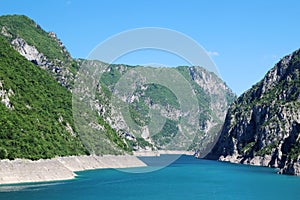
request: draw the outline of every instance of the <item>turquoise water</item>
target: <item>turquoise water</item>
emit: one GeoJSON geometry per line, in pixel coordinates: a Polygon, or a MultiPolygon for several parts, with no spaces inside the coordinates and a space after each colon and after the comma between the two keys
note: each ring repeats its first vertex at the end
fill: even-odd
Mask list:
{"type": "MultiPolygon", "coordinates": [[[[183,200],[206,199],[284,199],[300,199],[300,177],[277,175],[274,169],[258,167],[239,165],[196,159],[190,156],[184,156],[168,167],[149,173],[127,173],[112,169],[96,170],[80,172],[77,179],[69,181],[46,183],[4,186],[0,186],[0,199],[10,200],[19,199],[25,200],[42,199],[72,199],[70,200],[85,199],[116,200],[162,200],[166,199],[170,200],[185,199],[183,200]]],[[[138,169],[128,169],[135,172],[149,170],[146,168],[140,168],[138,169]]],[[[169,156],[163,156],[161,159],[167,158],[169,156]]],[[[146,160],[148,163],[153,161],[146,160]]]]}

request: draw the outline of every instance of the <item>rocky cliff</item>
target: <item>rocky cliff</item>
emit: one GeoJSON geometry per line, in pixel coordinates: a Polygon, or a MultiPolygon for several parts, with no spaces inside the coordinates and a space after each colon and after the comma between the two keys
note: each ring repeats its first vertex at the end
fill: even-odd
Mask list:
{"type": "Polygon", "coordinates": [[[125,65],[108,65],[101,77],[98,89],[99,93],[97,101],[99,106],[97,108],[99,113],[118,133],[122,137],[127,139],[127,143],[135,150],[155,149],[174,150],[197,150],[204,152],[209,144],[213,141],[225,118],[226,111],[235,98],[235,96],[222,80],[214,74],[201,67],[191,67],[183,66],[175,68],[189,83],[193,92],[197,98],[199,111],[198,117],[193,120],[200,120],[196,122],[199,126],[193,140],[188,146],[181,145],[178,141],[175,143],[170,142],[176,137],[180,127],[180,118],[185,115],[179,107],[179,102],[177,98],[170,89],[158,84],[147,84],[137,81],[133,87],[137,89],[132,94],[123,98],[129,105],[129,112],[130,116],[136,124],[142,128],[138,131],[134,132],[127,126],[126,121],[120,113],[116,113],[116,110],[111,106],[110,98],[113,91],[118,93],[118,88],[115,87],[121,76],[137,67],[125,65]],[[156,134],[151,136],[147,127],[152,119],[150,119],[150,113],[149,109],[156,109],[159,108],[159,115],[164,117],[167,120],[161,130],[156,134]]]}
{"type": "Polygon", "coordinates": [[[215,159],[231,162],[281,168],[280,173],[300,175],[299,170],[300,140],[300,73],[300,49],[293,53],[285,57],[272,68],[261,81],[243,94],[233,103],[229,109],[219,138],[211,152],[207,157],[209,159],[215,159]]]}

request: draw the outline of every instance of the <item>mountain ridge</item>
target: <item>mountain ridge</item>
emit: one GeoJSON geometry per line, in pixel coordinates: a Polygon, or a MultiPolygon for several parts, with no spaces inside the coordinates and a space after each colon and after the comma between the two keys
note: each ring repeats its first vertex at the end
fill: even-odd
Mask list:
{"type": "Polygon", "coordinates": [[[299,114],[300,106],[300,77],[299,73],[300,69],[300,49],[296,51],[280,60],[265,76],[261,81],[256,84],[250,89],[244,93],[233,103],[229,109],[219,138],[211,152],[206,158],[245,164],[261,165],[271,167],[277,167],[281,169],[280,173],[300,175],[298,162],[300,153],[299,149],[300,118],[299,114]]]}
{"type": "Polygon", "coordinates": [[[42,29],[40,25],[39,25],[31,19],[26,16],[22,15],[6,15],[0,17],[0,21],[1,33],[7,40],[19,53],[38,66],[42,68],[47,70],[51,75],[55,77],[58,82],[65,87],[70,88],[73,83],[75,76],[76,70],[78,66],[69,53],[61,41],[59,40],[54,32],[47,32],[42,29]]]}

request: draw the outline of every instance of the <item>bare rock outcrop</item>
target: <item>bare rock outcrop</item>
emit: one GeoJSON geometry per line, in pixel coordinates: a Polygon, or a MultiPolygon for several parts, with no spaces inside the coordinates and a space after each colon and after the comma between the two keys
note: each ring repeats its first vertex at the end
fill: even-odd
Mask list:
{"type": "Polygon", "coordinates": [[[299,168],[298,157],[300,153],[300,58],[300,49],[285,57],[272,68],[261,81],[243,94],[232,104],[228,111],[219,139],[210,153],[206,158],[238,163],[249,164],[281,168],[281,173],[299,175],[299,168]]]}

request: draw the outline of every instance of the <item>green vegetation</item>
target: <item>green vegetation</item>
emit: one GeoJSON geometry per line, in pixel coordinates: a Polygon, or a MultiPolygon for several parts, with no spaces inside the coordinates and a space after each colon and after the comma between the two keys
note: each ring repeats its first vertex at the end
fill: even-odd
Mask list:
{"type": "MultiPolygon", "coordinates": [[[[268,105],[272,102],[276,104],[272,107],[276,108],[271,110],[271,114],[275,114],[277,113],[275,109],[281,105],[283,105],[289,102],[297,102],[300,94],[300,85],[299,70],[295,69],[294,68],[293,73],[288,80],[284,78],[275,83],[276,84],[263,94],[258,96],[258,91],[262,88],[259,87],[264,83],[261,81],[256,84],[249,90],[241,96],[238,100],[243,106],[243,109],[246,111],[251,109],[255,106],[263,106],[268,105]],[[280,94],[281,95],[287,92],[288,90],[288,94],[286,99],[280,98],[280,94]],[[252,95],[256,93],[257,95],[252,95]]],[[[299,66],[300,60],[297,54],[300,51],[295,51],[290,66],[299,66]]],[[[279,63],[274,67],[279,67],[279,63]]]]}
{"type": "Polygon", "coordinates": [[[147,141],[143,138],[142,137],[138,137],[134,140],[130,140],[126,139],[126,143],[127,143],[130,149],[134,149],[134,147],[138,147],[137,146],[141,148],[144,148],[149,147],[153,149],[153,145],[147,141]]]}
{"type": "Polygon", "coordinates": [[[6,159],[8,157],[8,153],[6,149],[2,147],[0,147],[0,159],[6,159]]]}
{"type": "MultiPolygon", "coordinates": [[[[112,93],[107,86],[108,85],[103,84],[105,83],[100,82],[101,87],[102,91],[101,91],[106,98],[109,99],[111,98],[112,94],[112,93]]],[[[98,93],[97,95],[102,95],[98,93]]]]}
{"type": "Polygon", "coordinates": [[[267,146],[266,146],[255,153],[257,156],[271,155],[272,151],[276,148],[278,147],[278,142],[274,143],[273,143],[267,146]]]}
{"type": "Polygon", "coordinates": [[[105,72],[101,75],[100,82],[106,86],[107,87],[111,89],[114,87],[114,86],[119,80],[121,76],[121,74],[116,67],[110,66],[112,67],[110,67],[108,72],[105,72]]]}
{"type": "Polygon", "coordinates": [[[156,84],[147,84],[145,90],[138,90],[134,93],[138,96],[140,96],[139,100],[135,100],[130,104],[129,109],[130,114],[132,119],[140,126],[144,126],[148,124],[150,122],[149,109],[149,104],[153,105],[154,104],[158,104],[164,107],[169,106],[170,106],[177,109],[180,107],[176,97],[169,89],[164,86],[156,84]]]}
{"type": "Polygon", "coordinates": [[[48,71],[54,78],[64,86],[68,88],[71,88],[73,84],[75,74],[76,74],[79,68],[79,63],[73,59],[69,53],[62,44],[55,36],[53,33],[47,33],[38,25],[34,21],[27,17],[22,15],[6,15],[4,16],[0,16],[0,27],[3,37],[10,43],[17,38],[21,38],[28,44],[35,47],[39,52],[46,56],[46,57],[49,62],[42,67],[50,67],[48,71]],[[55,65],[55,71],[53,68],[55,65]]]}
{"type": "MultiPolygon", "coordinates": [[[[130,152],[132,151],[122,139],[117,133],[108,123],[103,120],[104,119],[100,117],[98,118],[99,124],[103,126],[105,130],[105,134],[109,140],[113,142],[115,144],[120,148],[125,151],[130,152]]],[[[98,142],[100,141],[96,141],[94,142],[98,142]]],[[[100,149],[99,151],[101,151],[100,149]]]]}
{"type": "Polygon", "coordinates": [[[137,145],[141,147],[142,148],[149,147],[153,147],[153,145],[148,142],[144,139],[140,137],[138,137],[136,138],[137,142],[137,145]]]}
{"type": "Polygon", "coordinates": [[[161,131],[158,133],[150,137],[155,141],[155,142],[158,147],[162,147],[170,143],[172,140],[176,135],[178,131],[178,129],[177,122],[173,120],[167,119],[161,131]]]}
{"type": "Polygon", "coordinates": [[[159,104],[163,106],[171,106],[178,109],[180,108],[177,98],[173,92],[169,89],[164,86],[157,84],[149,84],[148,83],[147,88],[144,92],[144,94],[145,98],[149,98],[151,100],[151,104],[159,104]]]}
{"type": "Polygon", "coordinates": [[[131,118],[133,119],[135,123],[136,123],[140,126],[144,126],[148,124],[150,120],[149,113],[149,108],[144,101],[143,97],[142,99],[141,97],[139,101],[135,100],[134,101],[133,103],[129,105],[129,110],[131,118]]]}
{"type": "MultiPolygon", "coordinates": [[[[4,26],[6,30],[13,37],[8,39],[13,39],[17,37],[21,37],[30,45],[36,47],[38,51],[43,53],[46,57],[52,61],[54,61],[57,59],[67,63],[70,58],[67,54],[63,53],[62,54],[63,50],[59,43],[46,32],[38,25],[31,19],[26,16],[22,15],[8,15],[0,17],[0,29],[4,26]]],[[[73,63],[74,67],[77,65],[73,63]]]]}
{"type": "Polygon", "coordinates": [[[300,155],[300,143],[299,141],[297,142],[293,145],[289,154],[291,159],[295,161],[297,161],[297,160],[300,155]]]}
{"type": "Polygon", "coordinates": [[[247,144],[245,144],[247,145],[243,147],[241,151],[243,154],[247,154],[251,149],[252,151],[253,146],[257,143],[255,142],[251,142],[247,144]]]}
{"type": "Polygon", "coordinates": [[[13,109],[9,109],[2,103],[0,103],[0,155],[3,159],[6,157],[10,159],[19,158],[27,158],[31,159],[48,158],[59,156],[87,154],[86,150],[83,146],[78,137],[69,132],[66,127],[68,123],[75,131],[72,115],[71,104],[71,93],[59,84],[45,71],[39,68],[24,58],[9,45],[5,39],[0,36],[0,81],[5,91],[13,90],[13,94],[9,98],[13,109]]]}

